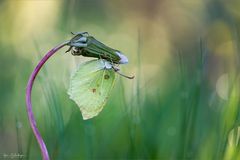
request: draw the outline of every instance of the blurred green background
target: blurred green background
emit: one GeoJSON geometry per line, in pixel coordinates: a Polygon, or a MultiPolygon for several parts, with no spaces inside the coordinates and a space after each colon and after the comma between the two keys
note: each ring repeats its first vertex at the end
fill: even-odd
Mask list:
{"type": "Polygon", "coordinates": [[[64,53],[67,48],[63,49],[51,58],[47,63],[36,79],[32,97],[33,103],[33,108],[39,129],[46,143],[51,158],[60,160],[71,159],[157,159],[169,160],[195,159],[203,160],[220,159],[229,160],[240,159],[240,109],[240,81],[239,77],[240,61],[240,0],[132,0],[126,1],[108,0],[0,0],[0,7],[0,114],[0,159],[4,159],[3,154],[14,154],[18,153],[24,155],[24,159],[41,159],[41,154],[35,138],[32,132],[27,118],[25,100],[25,91],[28,78],[40,59],[49,50],[58,44],[73,37],[69,32],[87,31],[97,39],[111,47],[119,50],[129,57],[129,64],[122,66],[122,72],[128,75],[135,75],[135,80],[128,80],[119,76],[106,107],[98,116],[90,120],[84,121],[76,104],[68,98],[67,91],[71,73],[78,64],[87,59],[83,57],[74,57],[70,54],[64,53]]]}

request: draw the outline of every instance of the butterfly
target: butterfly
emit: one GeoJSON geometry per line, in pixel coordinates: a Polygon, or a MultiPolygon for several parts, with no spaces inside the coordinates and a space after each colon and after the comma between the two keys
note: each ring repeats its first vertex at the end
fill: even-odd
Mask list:
{"type": "Polygon", "coordinates": [[[92,118],[98,115],[102,110],[108,99],[116,78],[116,73],[126,78],[132,79],[135,77],[126,76],[119,72],[118,65],[128,63],[128,58],[118,51],[105,46],[100,43],[93,42],[89,43],[92,39],[86,39],[90,37],[84,37],[85,32],[80,32],[80,35],[77,39],[76,36],[73,38],[75,42],[73,41],[69,51],[74,48],[73,54],[78,54],[84,56],[97,58],[98,56],[100,58],[89,61],[83,63],[79,65],[75,72],[72,74],[68,91],[70,97],[79,107],[82,114],[84,120],[92,118]],[[115,60],[109,58],[110,56],[105,55],[110,55],[115,56],[115,60]],[[91,52],[90,48],[95,48],[95,51],[99,52],[91,52]],[[82,39],[80,43],[79,44],[79,39],[82,39]],[[89,48],[87,47],[91,44],[89,48]]]}

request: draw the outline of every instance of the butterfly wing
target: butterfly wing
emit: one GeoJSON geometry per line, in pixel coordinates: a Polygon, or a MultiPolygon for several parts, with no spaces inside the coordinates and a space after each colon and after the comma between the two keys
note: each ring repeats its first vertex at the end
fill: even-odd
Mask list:
{"type": "Polygon", "coordinates": [[[102,60],[94,60],[86,62],[80,65],[79,66],[72,76],[70,82],[70,86],[68,91],[68,95],[69,93],[71,99],[74,100],[79,107],[81,111],[84,120],[89,119],[93,117],[98,115],[99,113],[103,108],[108,98],[110,92],[113,86],[115,79],[115,71],[112,69],[106,69],[106,64],[110,65],[109,61],[104,60],[100,59],[102,60]]]}

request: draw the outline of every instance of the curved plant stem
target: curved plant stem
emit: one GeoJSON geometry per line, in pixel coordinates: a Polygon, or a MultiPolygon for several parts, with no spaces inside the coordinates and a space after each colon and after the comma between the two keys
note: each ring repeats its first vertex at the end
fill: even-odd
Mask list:
{"type": "Polygon", "coordinates": [[[28,117],[30,124],[35,136],[40,147],[43,160],[49,160],[49,157],[47,149],[45,144],[37,127],[36,123],[32,109],[31,96],[32,87],[35,79],[38,73],[41,69],[45,62],[55,53],[60,49],[69,43],[69,41],[67,41],[57,46],[48,52],[40,61],[32,73],[30,77],[27,85],[26,94],[26,101],[28,117]]]}

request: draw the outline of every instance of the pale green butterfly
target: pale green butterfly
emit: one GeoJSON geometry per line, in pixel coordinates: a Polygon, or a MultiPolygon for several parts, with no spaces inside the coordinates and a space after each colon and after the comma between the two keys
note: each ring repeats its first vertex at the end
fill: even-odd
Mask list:
{"type": "Polygon", "coordinates": [[[77,70],[74,73],[71,78],[70,85],[68,92],[68,95],[69,93],[71,99],[74,100],[79,107],[82,114],[84,120],[86,120],[96,116],[100,113],[103,108],[109,96],[111,90],[112,90],[115,80],[115,73],[118,73],[124,77],[132,79],[134,77],[129,77],[122,74],[118,72],[119,70],[115,65],[108,61],[103,59],[97,59],[99,60],[94,60],[88,61],[79,65],[77,70]]]}

